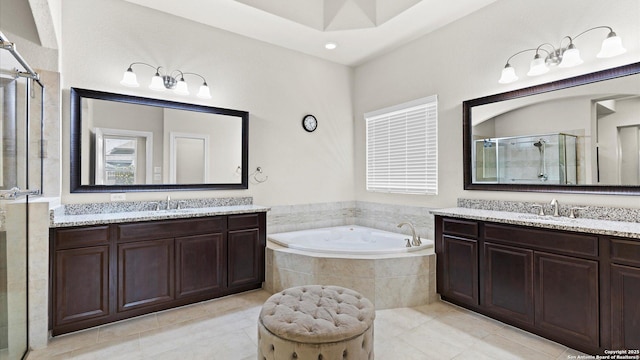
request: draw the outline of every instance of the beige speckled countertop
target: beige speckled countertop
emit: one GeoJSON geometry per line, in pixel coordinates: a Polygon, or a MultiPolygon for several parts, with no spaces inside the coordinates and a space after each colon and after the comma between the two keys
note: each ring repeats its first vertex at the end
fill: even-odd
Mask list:
{"type": "Polygon", "coordinates": [[[209,216],[238,214],[258,212],[266,212],[270,209],[268,207],[253,205],[234,205],[230,206],[222,206],[198,208],[192,208],[151,211],[136,211],[105,213],[74,215],[57,215],[53,216],[50,223],[50,227],[64,227],[90,225],[145,221],[171,219],[204,217],[209,216]]]}
{"type": "Polygon", "coordinates": [[[519,225],[535,227],[588,233],[632,238],[640,239],[640,223],[634,222],[603,220],[583,218],[555,217],[550,215],[540,216],[535,214],[465,208],[459,207],[454,208],[438,209],[431,210],[431,214],[451,217],[486,221],[519,225]]]}

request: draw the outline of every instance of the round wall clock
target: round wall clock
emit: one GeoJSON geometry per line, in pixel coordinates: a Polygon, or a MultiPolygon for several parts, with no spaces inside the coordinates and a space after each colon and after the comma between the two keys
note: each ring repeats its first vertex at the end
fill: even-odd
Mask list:
{"type": "Polygon", "coordinates": [[[317,118],[316,120],[315,116],[308,114],[310,115],[305,115],[302,120],[302,125],[304,129],[308,132],[312,132],[316,130],[318,125],[317,118]]]}

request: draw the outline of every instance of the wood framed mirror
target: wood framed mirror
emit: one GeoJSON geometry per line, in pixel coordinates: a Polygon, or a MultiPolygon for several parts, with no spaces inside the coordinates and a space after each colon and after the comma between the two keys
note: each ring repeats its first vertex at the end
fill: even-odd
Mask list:
{"type": "Polygon", "coordinates": [[[71,104],[70,189],[71,193],[84,192],[115,192],[248,189],[248,139],[249,113],[245,111],[221,108],[75,88],[70,89],[71,104]]]}
{"type": "Polygon", "coordinates": [[[463,102],[463,158],[465,190],[553,192],[640,195],[640,95],[640,62],[610,69],[463,102]]]}

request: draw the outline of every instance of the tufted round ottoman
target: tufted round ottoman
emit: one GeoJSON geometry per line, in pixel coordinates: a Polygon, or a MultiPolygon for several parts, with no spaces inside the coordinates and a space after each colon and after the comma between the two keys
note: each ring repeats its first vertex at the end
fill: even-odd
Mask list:
{"type": "Polygon", "coordinates": [[[258,323],[258,360],[342,360],[346,359],[357,360],[366,360],[373,359],[373,330],[375,311],[373,304],[358,292],[338,286],[309,285],[286,289],[271,296],[262,307],[258,323]]]}

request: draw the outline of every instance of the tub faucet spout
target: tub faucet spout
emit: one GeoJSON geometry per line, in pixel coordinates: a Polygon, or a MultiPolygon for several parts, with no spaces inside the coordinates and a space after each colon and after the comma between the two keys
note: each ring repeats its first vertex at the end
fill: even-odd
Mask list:
{"type": "Polygon", "coordinates": [[[417,246],[421,245],[421,241],[419,236],[416,235],[416,232],[414,226],[409,222],[402,222],[396,226],[399,228],[400,228],[405,225],[407,225],[410,227],[412,234],[412,239],[411,243],[413,246],[417,246]]]}

